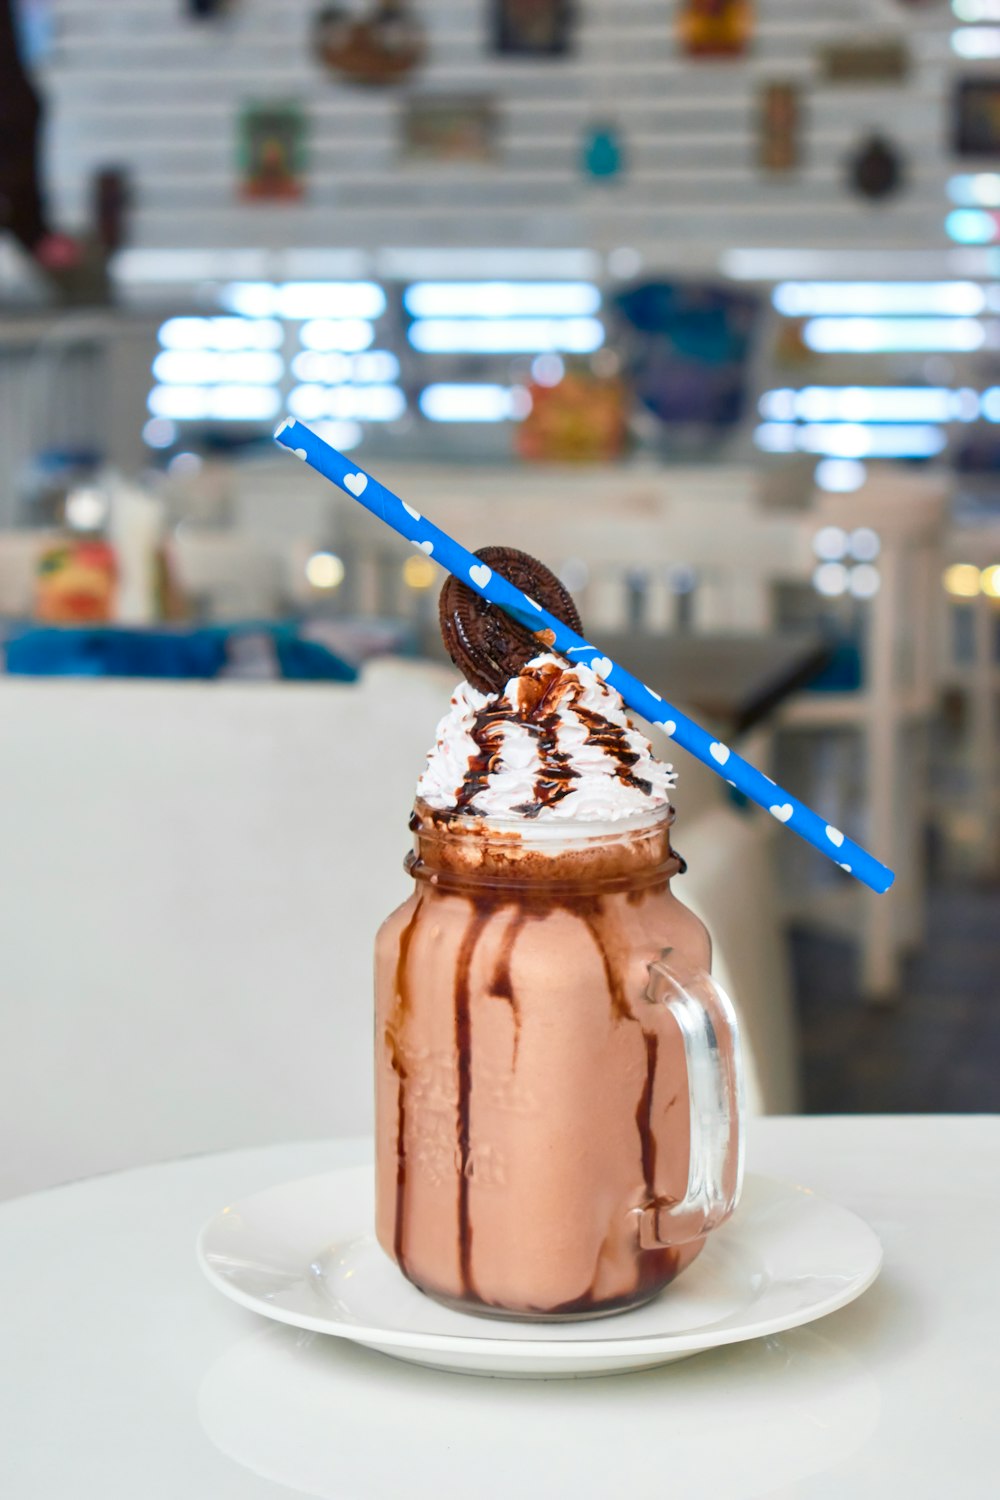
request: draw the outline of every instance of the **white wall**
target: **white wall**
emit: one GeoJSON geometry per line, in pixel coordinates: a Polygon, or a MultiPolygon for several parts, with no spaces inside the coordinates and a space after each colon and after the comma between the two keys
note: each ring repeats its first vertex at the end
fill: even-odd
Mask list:
{"type": "Polygon", "coordinates": [[[371,1127],[371,952],[376,927],[411,889],[402,868],[413,785],[452,685],[453,673],[384,663],[357,687],[0,681],[0,770],[5,793],[0,809],[0,915],[0,1198],[78,1176],[177,1155],[305,1136],[366,1133],[371,1127]]]}
{"type": "Polygon", "coordinates": [[[308,23],[318,0],[235,0],[232,20],[219,26],[185,19],[180,0],[52,0],[58,28],[57,49],[43,76],[52,102],[50,141],[55,200],[65,219],[80,220],[91,168],[109,162],[130,166],[137,182],[136,244],[149,247],[356,247],[458,245],[632,246],[660,258],[665,251],[703,266],[700,247],[942,243],[945,116],[952,16],[946,3],[914,9],[886,0],[758,0],[758,41],[750,58],[738,62],[694,63],[676,53],[668,0],[578,0],[582,19],[576,55],[568,59],[496,58],[487,53],[489,0],[415,0],[430,32],[431,58],[415,89],[493,93],[501,106],[503,162],[498,168],[399,168],[395,142],[400,92],[357,89],[337,83],[312,62],[307,46],[308,23]],[[307,104],[315,125],[309,199],[297,208],[240,206],[234,195],[235,115],[247,99],[291,96],[307,104]],[[824,41],[901,32],[912,37],[913,73],[905,87],[834,88],[816,83],[816,50],[824,41]],[[757,92],[762,81],[796,79],[805,86],[805,165],[797,174],[766,179],[754,167],[757,92]],[[873,208],[848,195],[841,185],[842,160],[859,133],[878,127],[897,139],[909,156],[910,189],[892,202],[873,208]],[[583,190],[578,165],[583,126],[597,115],[611,114],[625,129],[631,170],[623,183],[583,190]]]}

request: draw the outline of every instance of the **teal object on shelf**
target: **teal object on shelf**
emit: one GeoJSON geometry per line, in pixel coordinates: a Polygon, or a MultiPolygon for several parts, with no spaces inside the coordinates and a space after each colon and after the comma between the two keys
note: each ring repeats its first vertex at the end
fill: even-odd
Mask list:
{"type": "Polygon", "coordinates": [[[851,692],[861,690],[864,685],[864,666],[861,649],[858,643],[850,641],[841,641],[834,647],[827,665],[811,679],[804,690],[809,693],[851,692]]]}
{"type": "Polygon", "coordinates": [[[358,678],[358,669],[319,643],[302,638],[295,624],[247,622],[233,625],[167,629],[87,628],[26,626],[8,633],[5,652],[0,641],[0,663],[5,655],[8,675],[47,677],[110,677],[139,679],[214,680],[231,665],[230,646],[241,637],[256,636],[267,638],[274,652],[275,676],[288,681],[325,681],[352,682],[358,678]]]}
{"type": "Polygon", "coordinates": [[[620,176],[624,167],[624,150],[621,135],[617,127],[608,121],[593,127],[584,142],[583,163],[586,173],[595,179],[608,180],[620,176]]]}

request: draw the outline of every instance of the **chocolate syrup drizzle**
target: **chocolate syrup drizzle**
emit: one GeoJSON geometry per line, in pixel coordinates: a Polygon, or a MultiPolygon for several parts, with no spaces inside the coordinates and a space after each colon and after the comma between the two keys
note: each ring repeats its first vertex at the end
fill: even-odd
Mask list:
{"type": "Polygon", "coordinates": [[[457,960],[455,991],[455,1039],[458,1073],[457,1131],[458,1157],[458,1229],[461,1285],[465,1296],[476,1296],[471,1267],[473,1232],[469,1211],[472,1068],[472,1038],[470,992],[470,976],[472,960],[484,928],[493,911],[488,907],[476,910],[464,936],[457,960]]]}
{"type": "Polygon", "coordinates": [[[616,1020],[637,1021],[626,997],[621,976],[612,963],[601,925],[603,905],[599,897],[586,904],[581,902],[577,909],[591,934],[601,959],[610,996],[613,1014],[616,1020]]]}
{"type": "Polygon", "coordinates": [[[655,1181],[657,1148],[652,1126],[652,1111],[659,1043],[659,1035],[643,1030],[646,1055],[646,1077],[636,1110],[636,1122],[640,1140],[643,1173],[648,1203],[652,1202],[656,1195],[655,1181]]]}
{"type": "MultiPolygon", "coordinates": [[[[470,918],[456,959],[454,1029],[457,1068],[456,1141],[457,1197],[456,1211],[461,1296],[487,1306],[476,1290],[472,1264],[474,1231],[470,1213],[472,1076],[472,1005],[471,970],[477,948],[488,923],[504,906],[514,906],[489,985],[488,995],[510,1003],[515,1025],[513,1068],[517,1065],[521,1014],[510,970],[517,937],[529,920],[545,918],[555,907],[571,902],[572,911],[585,922],[601,959],[615,1023],[627,1022],[640,1027],[647,1061],[635,1113],[639,1152],[647,1203],[656,1201],[657,1146],[653,1125],[653,1105],[659,1049],[659,1035],[647,1031],[627,999],[622,972],[612,959],[613,935],[606,930],[607,914],[602,896],[579,889],[571,895],[538,889],[532,892],[530,907],[509,892],[470,894],[470,918]]],[[[407,1071],[402,1056],[402,1030],[409,1007],[411,948],[420,912],[419,905],[401,935],[396,975],[397,1010],[385,1033],[392,1067],[398,1079],[397,1128],[397,1169],[394,1238],[394,1254],[401,1269],[406,1272],[405,1242],[407,1179],[406,1124],[407,1071]]],[[[674,1276],[679,1258],[674,1250],[646,1250],[637,1255],[637,1285],[617,1298],[598,1297],[596,1289],[605,1247],[600,1248],[591,1282],[582,1295],[545,1311],[556,1317],[597,1311],[610,1312],[654,1294],[674,1276]]]]}
{"type": "MultiPolygon", "coordinates": [[[[653,1125],[653,1104],[659,1048],[659,1036],[647,1031],[627,1000],[623,973],[612,958],[605,903],[599,892],[576,886],[571,892],[537,887],[529,892],[464,891],[470,902],[470,919],[456,960],[454,1034],[458,1064],[456,1120],[457,1213],[460,1283],[464,1297],[479,1302],[472,1273],[473,1227],[470,1219],[472,1060],[471,967],[486,924],[503,905],[514,907],[488,993],[510,1005],[515,1027],[513,1066],[516,1070],[521,1027],[521,1014],[510,967],[517,938],[527,921],[542,918],[562,904],[585,922],[600,955],[615,1023],[628,1022],[641,1027],[646,1057],[645,1077],[634,1115],[647,1202],[654,1202],[657,1154],[653,1125]]],[[[586,743],[602,750],[614,764],[614,775],[624,785],[649,795],[652,783],[634,774],[639,755],[630,746],[625,729],[579,703],[584,689],[578,678],[550,661],[521,672],[516,711],[495,701],[477,714],[470,732],[477,748],[455,797],[455,810],[469,816],[481,815],[474,803],[500,765],[505,725],[519,722],[536,736],[540,765],[530,800],[513,810],[531,819],[569,795],[580,775],[558,743],[558,730],[567,706],[586,729],[586,743]]],[[[406,1070],[401,1057],[400,1032],[409,1005],[408,972],[410,949],[420,906],[401,935],[396,980],[397,1014],[385,1035],[398,1084],[396,1216],[393,1245],[398,1264],[405,1272],[406,1146],[406,1070]]],[[[547,1312],[556,1315],[615,1310],[652,1295],[675,1275],[680,1255],[674,1250],[648,1250],[637,1255],[637,1287],[617,1299],[597,1298],[596,1289],[605,1247],[601,1246],[591,1283],[583,1295],[547,1312]]],[[[675,855],[668,875],[686,867],[675,855]]],[[[422,826],[416,816],[409,826],[416,831],[422,826]]],[[[408,867],[418,872],[419,859],[408,867]]]]}
{"type": "Polygon", "coordinates": [[[514,1040],[512,1060],[512,1071],[516,1071],[517,1067],[521,1029],[521,1008],[513,985],[511,968],[515,942],[519,934],[528,921],[532,919],[533,913],[525,909],[515,910],[503,940],[503,944],[490,984],[490,996],[507,1002],[511,1010],[514,1026],[514,1040]]]}
{"type": "MultiPolygon", "coordinates": [[[[646,1057],[645,1075],[635,1113],[642,1169],[647,1203],[655,1202],[657,1149],[653,1125],[653,1105],[659,1048],[659,1035],[646,1030],[628,1002],[621,975],[612,962],[602,929],[603,903],[598,896],[594,908],[583,916],[601,957],[616,1022],[627,1021],[639,1026],[642,1034],[646,1057]]],[[[675,1250],[663,1248],[643,1251],[637,1257],[637,1283],[634,1289],[614,1299],[598,1298],[596,1289],[605,1247],[601,1246],[591,1282],[582,1295],[551,1309],[552,1314],[568,1316],[594,1311],[611,1312],[637,1303],[666,1285],[676,1274],[679,1256],[675,1250]]]]}
{"type": "Polygon", "coordinates": [[[497,771],[503,743],[502,727],[509,721],[509,713],[499,708],[493,707],[482,710],[477,714],[470,733],[477,747],[477,753],[470,757],[464,779],[455,796],[455,808],[459,812],[479,815],[473,805],[475,799],[486,787],[491,776],[497,771]]]}
{"type": "Polygon", "coordinates": [[[645,778],[637,777],[631,769],[640,758],[638,753],[630,748],[625,729],[609,721],[595,711],[585,709],[577,701],[572,705],[577,716],[587,727],[586,743],[600,748],[617,763],[615,775],[623,785],[637,789],[644,795],[652,793],[652,783],[645,778]]]}
{"type": "Polygon", "coordinates": [[[412,916],[401,934],[396,972],[396,1012],[391,1023],[386,1029],[386,1039],[392,1068],[397,1078],[397,1141],[396,1152],[397,1168],[394,1237],[394,1254],[400,1269],[406,1272],[404,1237],[407,1176],[406,1127],[406,1088],[408,1076],[404,1061],[401,1032],[409,1006],[409,985],[408,972],[410,949],[420,912],[422,903],[419,899],[412,916]]]}
{"type": "Polygon", "coordinates": [[[570,754],[559,748],[558,730],[568,708],[586,729],[585,744],[599,748],[614,763],[614,775],[621,784],[649,796],[653,784],[632,771],[640,756],[631,748],[625,729],[582,705],[583,683],[557,663],[545,662],[523,670],[519,677],[517,710],[495,700],[478,712],[469,731],[478,751],[469,759],[467,771],[454,796],[457,811],[478,816],[475,801],[499,768],[503,745],[503,725],[519,722],[536,738],[540,767],[533,786],[531,799],[513,808],[514,812],[532,819],[570,794],[581,774],[573,766],[570,754]]]}

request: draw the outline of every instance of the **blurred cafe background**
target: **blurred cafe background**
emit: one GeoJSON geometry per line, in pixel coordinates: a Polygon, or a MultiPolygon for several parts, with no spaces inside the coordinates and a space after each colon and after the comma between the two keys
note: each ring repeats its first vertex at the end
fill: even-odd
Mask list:
{"type": "Polygon", "coordinates": [[[436,630],[438,568],[271,441],[282,413],[297,415],[472,548],[505,543],[539,555],[566,581],[594,641],[898,871],[892,894],[877,898],[678,751],[677,844],[690,865],[680,893],[713,930],[718,970],[745,1018],[754,1108],[767,1112],[985,1111],[1000,1108],[1000,771],[1000,0],[0,0],[0,1027],[3,1194],[185,1152],[370,1129],[370,950],[375,927],[400,899],[412,788],[455,679],[436,630]]]}

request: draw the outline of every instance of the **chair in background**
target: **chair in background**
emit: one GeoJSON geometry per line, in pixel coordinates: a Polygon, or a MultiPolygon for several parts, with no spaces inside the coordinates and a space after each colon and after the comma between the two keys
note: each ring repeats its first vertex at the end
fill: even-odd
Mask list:
{"type": "Polygon", "coordinates": [[[931,812],[955,862],[977,878],[995,879],[1000,873],[1000,622],[1000,573],[1000,523],[993,521],[954,529],[948,539],[945,563],[958,566],[964,575],[952,585],[970,590],[967,594],[939,592],[940,618],[937,666],[940,686],[957,707],[960,726],[937,768],[944,778],[931,812]],[[977,592],[971,592],[969,570],[982,572],[977,592]]]}
{"type": "Polygon", "coordinates": [[[867,605],[862,682],[854,690],[801,694],[781,709],[778,722],[782,733],[846,732],[861,737],[861,793],[856,805],[834,787],[829,817],[855,833],[897,873],[896,885],[888,896],[875,896],[849,883],[796,888],[791,910],[860,939],[862,988],[876,1003],[898,993],[901,953],[918,942],[922,934],[925,878],[924,835],[928,817],[927,740],[937,692],[935,638],[940,616],[926,601],[937,599],[942,537],[949,496],[947,480],[888,470],[870,479],[858,494],[819,496],[809,519],[809,528],[872,528],[880,538],[878,590],[867,605]]]}

